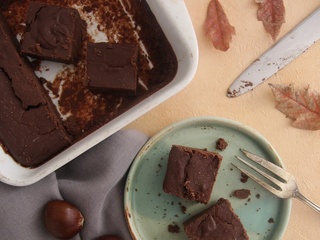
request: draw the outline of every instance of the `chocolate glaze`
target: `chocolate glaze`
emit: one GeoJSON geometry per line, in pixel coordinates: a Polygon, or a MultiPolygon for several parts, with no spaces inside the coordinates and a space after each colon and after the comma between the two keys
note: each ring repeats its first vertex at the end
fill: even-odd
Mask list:
{"type": "Polygon", "coordinates": [[[248,176],[245,174],[241,172],[241,176],[240,181],[244,183],[246,183],[248,180],[248,176]]]}
{"type": "Polygon", "coordinates": [[[177,223],[171,223],[173,224],[169,224],[168,227],[168,232],[173,233],[179,233],[180,232],[180,228],[179,225],[175,224],[177,223]]]}

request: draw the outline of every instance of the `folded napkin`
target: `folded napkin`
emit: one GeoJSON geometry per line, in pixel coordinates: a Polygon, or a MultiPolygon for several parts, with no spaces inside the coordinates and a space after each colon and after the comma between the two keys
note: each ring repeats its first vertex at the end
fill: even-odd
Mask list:
{"type": "Polygon", "coordinates": [[[124,240],[131,239],[126,223],[124,215],[124,207],[123,198],[126,175],[132,161],[142,146],[147,140],[147,136],[134,130],[121,130],[75,159],[55,172],[49,175],[40,181],[32,185],[24,187],[14,187],[0,182],[0,240],[45,240],[56,239],[48,234],[45,229],[43,219],[44,206],[51,200],[56,199],[63,199],[72,203],[80,209],[85,219],[83,231],[72,239],[92,240],[102,235],[109,234],[114,234],[119,236],[124,240]]]}

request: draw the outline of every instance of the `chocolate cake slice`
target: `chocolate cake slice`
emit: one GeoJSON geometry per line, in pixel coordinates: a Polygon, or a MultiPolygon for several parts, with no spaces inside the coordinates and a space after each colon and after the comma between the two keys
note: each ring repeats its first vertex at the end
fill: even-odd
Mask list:
{"type": "Polygon", "coordinates": [[[231,205],[230,201],[226,199],[220,198],[217,203],[198,214],[185,221],[183,225],[184,226],[184,230],[190,240],[223,240],[230,239],[245,240],[249,239],[249,238],[239,218],[235,213],[231,205]]]}
{"type": "Polygon", "coordinates": [[[87,77],[84,84],[91,91],[99,93],[109,93],[123,95],[135,96],[137,91],[137,76],[138,46],[137,44],[121,43],[107,43],[103,42],[97,43],[93,43],[89,42],[87,45],[87,57],[86,61],[87,67],[87,77]]]}
{"type": "Polygon", "coordinates": [[[71,63],[76,61],[81,50],[83,43],[85,27],[85,23],[81,18],[78,11],[73,8],[47,4],[42,2],[30,2],[27,15],[26,24],[26,30],[23,36],[21,47],[21,52],[30,56],[42,59],[67,63],[71,63]]]}
{"type": "Polygon", "coordinates": [[[167,168],[165,178],[163,184],[163,188],[164,192],[180,197],[206,204],[207,204],[210,198],[214,183],[215,183],[219,168],[223,157],[217,153],[199,149],[176,145],[173,145],[169,154],[167,168]]]}
{"type": "Polygon", "coordinates": [[[0,98],[0,142],[7,152],[19,163],[24,166],[31,167],[37,166],[49,159],[66,147],[70,145],[71,141],[70,137],[64,128],[62,121],[56,109],[44,88],[30,66],[28,60],[20,56],[18,50],[18,43],[16,39],[0,11],[0,87],[1,91],[0,98]]]}

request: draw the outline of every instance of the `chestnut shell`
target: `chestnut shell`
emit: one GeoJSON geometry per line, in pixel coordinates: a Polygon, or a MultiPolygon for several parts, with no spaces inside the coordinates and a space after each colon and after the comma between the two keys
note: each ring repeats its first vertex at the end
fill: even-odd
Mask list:
{"type": "Polygon", "coordinates": [[[80,232],[83,227],[84,219],[79,209],[72,204],[66,201],[62,200],[54,200],[47,203],[45,207],[44,214],[44,221],[47,231],[55,237],[61,239],[69,239],[73,237],[80,232]]]}

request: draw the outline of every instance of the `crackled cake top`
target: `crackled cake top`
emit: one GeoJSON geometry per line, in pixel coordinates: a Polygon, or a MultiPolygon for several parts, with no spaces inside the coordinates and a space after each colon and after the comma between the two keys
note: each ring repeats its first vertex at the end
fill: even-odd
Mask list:
{"type": "Polygon", "coordinates": [[[222,160],[222,156],[216,153],[204,150],[182,146],[173,145],[169,155],[166,174],[163,185],[163,190],[167,193],[191,200],[197,201],[205,204],[209,201],[211,194],[218,172],[222,160]]]}

